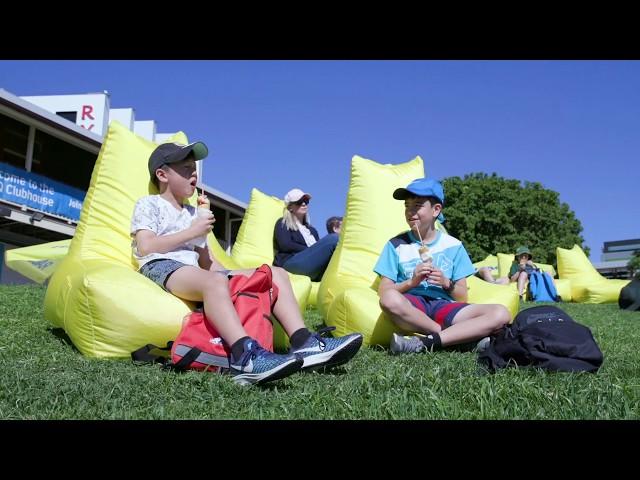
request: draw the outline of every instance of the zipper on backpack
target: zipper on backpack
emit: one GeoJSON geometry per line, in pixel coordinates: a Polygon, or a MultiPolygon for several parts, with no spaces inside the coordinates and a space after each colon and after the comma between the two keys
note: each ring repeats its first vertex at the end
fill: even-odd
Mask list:
{"type": "Polygon", "coordinates": [[[238,292],[237,295],[237,297],[241,296],[245,296],[253,298],[259,299],[259,297],[260,296],[245,292],[238,292]]]}

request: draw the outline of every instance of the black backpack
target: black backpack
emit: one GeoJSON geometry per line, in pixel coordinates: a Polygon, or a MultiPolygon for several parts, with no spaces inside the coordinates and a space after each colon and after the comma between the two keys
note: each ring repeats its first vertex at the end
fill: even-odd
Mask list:
{"type": "Polygon", "coordinates": [[[621,289],[618,301],[619,307],[626,310],[632,311],[636,311],[640,310],[640,278],[634,278],[631,282],[621,289]]]}
{"type": "Polygon", "coordinates": [[[589,328],[576,322],[562,310],[554,306],[537,306],[521,311],[515,318],[513,323],[491,338],[490,345],[483,351],[478,354],[478,362],[491,372],[509,366],[528,366],[552,371],[587,372],[597,372],[603,361],[603,356],[589,328]]]}

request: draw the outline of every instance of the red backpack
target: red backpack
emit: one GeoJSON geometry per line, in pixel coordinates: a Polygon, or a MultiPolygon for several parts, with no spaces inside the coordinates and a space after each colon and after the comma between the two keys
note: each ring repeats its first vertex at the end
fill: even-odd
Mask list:
{"type": "MultiPolygon", "coordinates": [[[[230,348],[222,339],[213,325],[206,319],[203,311],[197,310],[185,316],[181,330],[176,339],[163,348],[149,344],[131,353],[133,360],[144,363],[158,362],[177,370],[207,370],[216,372],[229,367],[230,348]],[[171,362],[167,360],[169,349],[170,349],[171,362]]],[[[272,272],[270,267],[264,263],[249,277],[242,275],[234,275],[229,282],[229,289],[232,302],[248,335],[258,341],[263,348],[273,352],[273,327],[271,320],[273,306],[278,296],[277,286],[272,282],[272,272]]]]}

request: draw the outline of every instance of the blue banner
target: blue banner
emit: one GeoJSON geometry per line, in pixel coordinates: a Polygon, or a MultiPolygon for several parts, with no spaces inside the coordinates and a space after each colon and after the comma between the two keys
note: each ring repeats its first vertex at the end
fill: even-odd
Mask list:
{"type": "Polygon", "coordinates": [[[47,213],[53,214],[71,220],[78,221],[86,192],[39,175],[0,162],[0,199],[8,201],[47,213]]]}

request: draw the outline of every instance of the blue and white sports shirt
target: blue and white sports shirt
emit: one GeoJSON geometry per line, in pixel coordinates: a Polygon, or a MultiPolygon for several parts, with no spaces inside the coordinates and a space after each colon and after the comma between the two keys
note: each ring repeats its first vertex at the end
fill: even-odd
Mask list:
{"type": "MultiPolygon", "coordinates": [[[[374,268],[374,272],[390,279],[396,283],[400,283],[411,278],[417,264],[421,261],[419,253],[420,241],[414,235],[412,231],[407,231],[391,239],[387,242],[374,268]]],[[[467,252],[462,243],[457,239],[438,230],[434,241],[426,245],[429,249],[429,253],[433,258],[433,265],[443,271],[445,276],[455,281],[475,274],[475,269],[467,252]]],[[[430,285],[426,281],[422,281],[419,286],[406,292],[411,294],[452,300],[454,299],[439,286],[430,285]]]]}

